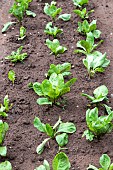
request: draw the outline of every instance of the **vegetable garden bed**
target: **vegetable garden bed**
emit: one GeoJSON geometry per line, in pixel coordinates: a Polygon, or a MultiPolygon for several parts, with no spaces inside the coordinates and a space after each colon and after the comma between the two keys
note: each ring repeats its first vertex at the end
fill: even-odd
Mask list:
{"type": "MultiPolygon", "coordinates": [[[[39,117],[42,122],[54,125],[60,116],[63,122],[70,122],[74,123],[77,129],[75,133],[69,135],[69,141],[66,146],[67,150],[63,150],[69,158],[72,170],[86,170],[89,164],[99,167],[99,159],[102,154],[108,154],[113,162],[113,132],[106,134],[98,139],[95,139],[91,142],[82,137],[83,133],[87,128],[85,119],[86,111],[88,108],[88,100],[80,93],[86,93],[91,95],[96,88],[101,85],[106,85],[109,91],[107,96],[109,100],[106,104],[113,108],[113,59],[112,55],[113,43],[113,0],[103,0],[105,1],[97,0],[89,0],[89,4],[84,6],[89,10],[95,9],[94,13],[90,14],[88,21],[90,22],[95,19],[97,19],[97,27],[102,32],[101,39],[105,41],[97,48],[102,54],[107,53],[107,57],[110,61],[110,65],[106,68],[104,73],[96,73],[93,78],[89,79],[87,71],[83,64],[82,60],[85,56],[82,54],[74,54],[73,51],[77,49],[76,44],[80,39],[86,39],[82,35],[77,32],[78,22],[82,20],[73,12],[75,8],[72,1],[66,0],[61,1],[57,0],[57,7],[62,7],[62,14],[65,13],[71,14],[71,18],[70,21],[65,22],[61,20],[56,20],[55,26],[63,29],[63,33],[57,36],[58,39],[61,45],[66,47],[67,49],[64,54],[60,54],[57,58],[54,54],[50,55],[50,49],[45,44],[47,38],[53,39],[48,35],[43,32],[47,23],[51,21],[50,17],[44,14],[43,10],[46,3],[50,3],[50,0],[35,0],[30,3],[29,9],[36,13],[36,17],[25,16],[22,22],[27,31],[25,39],[18,41],[20,25],[19,24],[13,25],[4,34],[0,33],[1,48],[0,53],[0,103],[3,103],[3,99],[7,93],[8,94],[10,101],[13,105],[11,109],[9,110],[7,118],[0,118],[9,124],[9,128],[4,143],[8,150],[6,157],[0,157],[0,162],[7,160],[11,162],[13,170],[33,170],[38,166],[42,164],[45,158],[51,165],[53,158],[58,152],[58,144],[52,139],[46,146],[44,151],[40,156],[36,152],[37,146],[45,139],[46,135],[40,132],[34,127],[33,122],[35,116],[39,117]],[[50,64],[62,64],[66,62],[70,62],[72,67],[70,76],[66,77],[66,81],[68,81],[75,76],[77,80],[71,88],[70,93],[64,95],[66,100],[66,105],[63,109],[55,105],[51,106],[40,106],[35,102],[39,97],[33,90],[29,89],[28,84],[31,82],[42,82],[45,78],[45,74],[49,70],[50,64]],[[23,48],[23,52],[27,52],[28,56],[22,63],[18,62],[14,64],[6,60],[5,57],[11,54],[12,51],[16,51],[22,44],[23,48]],[[9,70],[14,70],[16,74],[16,78],[13,85],[11,81],[8,80],[8,74],[9,70]]],[[[13,3],[13,0],[1,0],[0,5],[0,30],[2,30],[4,24],[9,21],[17,21],[14,17],[8,14],[9,9],[13,3]]],[[[104,111],[101,107],[99,112],[104,111]]]]}

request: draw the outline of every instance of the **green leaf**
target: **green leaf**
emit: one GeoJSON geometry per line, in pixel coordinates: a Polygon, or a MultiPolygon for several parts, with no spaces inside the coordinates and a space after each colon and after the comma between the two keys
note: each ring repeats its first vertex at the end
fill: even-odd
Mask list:
{"type": "Polygon", "coordinates": [[[94,30],[93,33],[93,35],[96,39],[100,37],[101,33],[101,31],[99,30],[94,30]]]}
{"type": "Polygon", "coordinates": [[[4,98],[4,102],[5,110],[8,111],[9,111],[10,108],[8,95],[7,94],[4,98]]]}
{"type": "Polygon", "coordinates": [[[57,132],[57,133],[61,132],[68,133],[74,133],[76,130],[76,128],[74,124],[69,122],[65,122],[67,123],[62,123],[60,124],[58,129],[57,132]]]}
{"type": "Polygon", "coordinates": [[[8,132],[9,127],[7,123],[6,122],[2,122],[2,120],[0,120],[0,145],[2,145],[4,141],[7,130],[8,132]]]}
{"type": "Polygon", "coordinates": [[[6,156],[7,152],[7,147],[5,146],[0,146],[0,155],[2,156],[6,156]]]}
{"type": "Polygon", "coordinates": [[[75,83],[77,79],[78,78],[72,78],[72,79],[65,83],[65,87],[69,87],[75,83]]]}
{"type": "Polygon", "coordinates": [[[47,99],[49,98],[39,98],[38,100],[37,98],[37,103],[40,105],[49,105],[47,104],[52,105],[52,102],[47,99]]]}
{"type": "Polygon", "coordinates": [[[92,101],[95,99],[95,98],[85,93],[82,93],[81,95],[86,97],[92,101]]]}
{"type": "Polygon", "coordinates": [[[43,165],[45,166],[46,170],[50,170],[50,166],[47,160],[44,160],[43,165]]]}
{"type": "Polygon", "coordinates": [[[61,133],[63,134],[60,134],[56,136],[56,140],[58,144],[60,147],[65,146],[68,142],[68,135],[65,133],[61,133]]]}
{"type": "Polygon", "coordinates": [[[20,28],[20,38],[19,36],[18,40],[22,40],[26,37],[25,33],[26,35],[26,28],[22,26],[20,28]]]}
{"type": "Polygon", "coordinates": [[[5,162],[0,163],[0,170],[12,170],[12,166],[10,162],[9,161],[5,161],[5,162]]]}
{"type": "Polygon", "coordinates": [[[47,138],[39,145],[38,146],[36,150],[37,154],[41,154],[44,150],[45,145],[50,139],[51,138],[47,138]]]}
{"type": "Polygon", "coordinates": [[[17,22],[6,22],[8,23],[4,24],[4,26],[2,30],[2,33],[6,32],[10,26],[16,23],[17,22]]]}
{"type": "Polygon", "coordinates": [[[43,93],[41,84],[37,82],[33,83],[33,89],[37,95],[38,94],[39,96],[43,96],[43,93]]]}
{"type": "Polygon", "coordinates": [[[53,137],[54,137],[54,131],[50,124],[46,124],[46,125],[45,129],[48,136],[53,137]]]}
{"type": "Polygon", "coordinates": [[[95,98],[97,98],[98,99],[104,97],[105,99],[108,94],[108,90],[106,86],[104,85],[102,85],[100,86],[94,90],[93,95],[94,93],[95,98]]]}
{"type": "Polygon", "coordinates": [[[69,170],[71,166],[70,165],[69,159],[68,158],[66,154],[62,152],[59,153],[55,156],[53,160],[52,165],[53,170],[69,170]]]}
{"type": "Polygon", "coordinates": [[[36,13],[33,12],[29,10],[26,10],[26,14],[29,16],[36,17],[36,13]]]}
{"type": "Polygon", "coordinates": [[[14,71],[12,70],[11,69],[8,73],[8,78],[11,82],[12,80],[13,85],[15,80],[16,75],[14,71]]]}
{"type": "Polygon", "coordinates": [[[62,19],[64,21],[69,21],[71,17],[71,14],[61,14],[63,15],[59,15],[58,19],[62,19]]]}
{"type": "Polygon", "coordinates": [[[45,127],[46,128],[45,124],[42,123],[38,117],[35,117],[34,122],[33,121],[34,127],[35,127],[41,132],[46,132],[46,131],[45,127]]]}
{"type": "Polygon", "coordinates": [[[99,162],[103,169],[104,170],[104,169],[107,170],[108,170],[109,167],[111,162],[110,158],[107,154],[103,154],[100,158],[100,161],[99,162]]]}
{"type": "Polygon", "coordinates": [[[61,46],[59,41],[56,39],[55,39],[52,41],[48,39],[46,39],[46,45],[47,45],[50,50],[51,48],[52,53],[55,54],[56,57],[59,53],[60,54],[64,53],[67,49],[66,47],[61,46]]]}
{"type": "Polygon", "coordinates": [[[35,169],[33,170],[46,170],[46,167],[43,165],[41,165],[35,169]]]}

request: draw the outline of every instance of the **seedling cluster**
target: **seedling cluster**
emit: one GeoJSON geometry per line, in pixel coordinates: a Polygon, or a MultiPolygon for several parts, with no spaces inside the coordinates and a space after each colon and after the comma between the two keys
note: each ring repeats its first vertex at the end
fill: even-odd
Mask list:
{"type": "MultiPolygon", "coordinates": [[[[96,72],[104,72],[106,67],[110,64],[110,60],[108,60],[106,52],[103,54],[99,51],[94,50],[104,41],[102,40],[98,41],[101,35],[101,31],[97,29],[97,21],[95,20],[89,23],[88,19],[90,14],[95,11],[93,10],[87,11],[87,9],[82,7],[84,4],[88,4],[89,0],[72,0],[73,4],[77,7],[73,12],[80,17],[82,21],[78,22],[78,26],[77,30],[81,35],[85,36],[85,41],[84,39],[77,42],[77,50],[74,51],[75,54],[80,53],[86,57],[83,59],[83,63],[87,70],[89,78],[93,78],[96,72]],[[95,38],[98,42],[95,45],[95,38]]],[[[37,82],[32,82],[28,84],[29,88],[33,90],[40,98],[37,99],[37,104],[41,105],[60,106],[62,105],[63,98],[62,96],[70,91],[70,87],[76,82],[77,78],[72,78],[68,81],[64,78],[71,75],[71,64],[68,62],[66,62],[62,64],[51,64],[49,70],[45,74],[46,78],[41,83],[37,82]]],[[[86,137],[87,140],[91,141],[103,135],[112,131],[113,127],[113,113],[112,108],[108,106],[105,102],[108,101],[108,89],[105,85],[101,85],[95,89],[92,96],[86,93],[82,93],[81,95],[84,96],[90,100],[89,107],[95,107],[86,111],[86,122],[88,129],[84,131],[82,137],[86,137]],[[100,107],[104,107],[105,111],[101,116],[100,112],[100,107]]],[[[68,144],[69,140],[68,135],[76,132],[76,127],[73,122],[68,122],[64,123],[61,119],[59,114],[59,119],[53,126],[49,123],[42,123],[39,117],[35,117],[33,124],[40,132],[45,133],[48,137],[43,140],[38,146],[36,150],[37,154],[41,154],[44,150],[45,146],[50,140],[54,140],[58,144],[58,154],[54,158],[52,162],[52,166],[53,170],[68,170],[72,167],[67,156],[64,152],[59,152],[68,148],[63,148],[68,144]]],[[[61,54],[63,55],[68,49],[64,46],[60,45],[59,37],[63,32],[63,30],[55,25],[57,20],[62,19],[62,22],[69,21],[71,17],[71,14],[61,14],[63,8],[57,8],[57,1],[53,1],[49,4],[45,2],[44,11],[45,15],[50,16],[50,21],[45,26],[44,32],[49,38],[46,39],[45,44],[51,51],[50,55],[51,54],[55,56],[55,60],[61,54]],[[51,36],[52,40],[49,40],[50,36],[51,36]]],[[[29,4],[33,0],[15,0],[13,5],[9,11],[13,16],[15,16],[20,24],[20,34],[18,38],[19,41],[25,39],[27,30],[22,24],[25,13],[36,18],[36,14],[33,12],[28,10],[29,4]]],[[[6,156],[7,152],[7,147],[3,145],[4,139],[9,127],[7,123],[0,120],[0,156],[6,156]]],[[[100,170],[98,169],[107,170],[113,170],[113,165],[108,155],[104,154],[100,158],[100,164],[102,168],[99,169],[92,165],[89,165],[88,170],[100,170]]],[[[27,53],[22,53],[23,46],[20,46],[15,53],[14,51],[8,56],[4,58],[14,63],[19,61],[22,62],[28,56],[27,53]]],[[[0,116],[5,117],[9,115],[7,113],[12,106],[9,101],[8,96],[6,94],[3,104],[0,105],[0,116]]],[[[50,170],[50,166],[47,160],[44,160],[43,164],[33,170],[50,170]]],[[[0,163],[0,169],[5,168],[5,169],[12,170],[12,167],[9,161],[4,162],[0,163]]],[[[16,73],[11,69],[8,73],[8,78],[14,85],[16,73]]],[[[5,32],[11,25],[17,22],[7,22],[1,32],[5,32]]]]}

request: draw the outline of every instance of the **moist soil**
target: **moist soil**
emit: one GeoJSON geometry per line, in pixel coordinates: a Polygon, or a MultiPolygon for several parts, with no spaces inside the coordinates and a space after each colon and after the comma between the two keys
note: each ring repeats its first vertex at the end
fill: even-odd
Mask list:
{"type": "MultiPolygon", "coordinates": [[[[42,1],[34,0],[30,5],[29,9],[35,12],[38,15],[34,18],[25,16],[23,20],[23,24],[27,29],[27,37],[22,41],[17,40],[19,33],[19,23],[13,26],[4,34],[0,34],[0,103],[3,103],[3,98],[7,93],[12,104],[14,105],[8,114],[8,118],[2,119],[8,123],[10,127],[4,142],[8,149],[7,158],[0,158],[0,161],[9,160],[12,164],[14,170],[33,170],[42,163],[45,158],[51,165],[53,157],[58,153],[58,147],[55,141],[51,140],[41,155],[37,155],[36,148],[47,136],[38,131],[33,125],[33,121],[36,115],[45,123],[49,123],[53,126],[60,116],[64,122],[70,121],[76,124],[77,132],[69,136],[69,142],[67,145],[68,150],[63,150],[69,157],[71,164],[71,170],[86,170],[89,164],[92,164],[99,167],[99,159],[102,154],[105,153],[109,155],[113,162],[113,132],[103,136],[98,139],[94,139],[92,142],[88,142],[85,138],[82,138],[82,134],[86,128],[85,116],[88,102],[86,98],[81,96],[82,91],[91,95],[95,88],[103,84],[107,86],[109,90],[109,106],[113,107],[113,56],[113,4],[113,0],[90,0],[89,4],[87,7],[88,10],[93,9],[96,11],[90,15],[89,22],[96,18],[97,20],[98,29],[102,31],[101,39],[105,42],[97,49],[103,53],[107,51],[107,55],[111,62],[109,66],[104,73],[95,75],[94,79],[89,79],[85,68],[82,62],[83,56],[73,54],[74,48],[75,50],[77,41],[85,38],[77,32],[77,22],[82,20],[72,12],[75,8],[71,0],[57,0],[58,7],[62,7],[63,11],[62,13],[72,13],[71,21],[67,22],[59,20],[54,24],[64,30],[63,34],[58,37],[60,43],[68,48],[68,51],[56,58],[54,55],[50,55],[50,51],[45,44],[45,40],[50,37],[43,32],[45,26],[51,19],[43,13],[44,3],[51,1],[43,0],[42,1]],[[60,64],[65,62],[70,62],[73,66],[71,71],[72,75],[66,80],[68,80],[72,77],[76,77],[77,81],[71,88],[71,92],[63,96],[67,99],[67,104],[64,110],[62,108],[55,106],[51,107],[45,106],[39,106],[36,102],[38,96],[31,90],[27,86],[29,82],[35,82],[37,81],[41,83],[45,78],[45,74],[49,68],[50,64],[60,64]],[[13,50],[16,51],[22,44],[24,47],[23,52],[28,52],[28,58],[22,63],[13,64],[10,62],[5,60],[4,57],[10,54],[13,50]],[[12,69],[16,72],[16,79],[14,87],[7,77],[8,71],[12,69]]],[[[14,1],[11,0],[1,0],[0,5],[0,31],[4,24],[9,21],[15,21],[15,18],[9,15],[8,11],[14,1]]]]}

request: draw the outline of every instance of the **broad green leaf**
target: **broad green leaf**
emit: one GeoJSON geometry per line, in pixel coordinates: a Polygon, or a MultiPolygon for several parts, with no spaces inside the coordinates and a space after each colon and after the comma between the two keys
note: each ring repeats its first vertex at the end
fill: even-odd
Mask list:
{"type": "Polygon", "coordinates": [[[52,102],[47,99],[49,98],[39,98],[38,100],[37,98],[37,103],[40,105],[49,105],[47,104],[52,105],[52,102]]]}
{"type": "Polygon", "coordinates": [[[0,155],[2,156],[6,156],[7,152],[7,147],[5,146],[0,146],[0,155]]]}
{"type": "Polygon", "coordinates": [[[101,31],[99,30],[95,30],[94,29],[93,34],[95,38],[99,38],[101,34],[101,31]]]}
{"type": "Polygon", "coordinates": [[[7,130],[8,132],[9,127],[7,123],[2,121],[1,119],[0,121],[0,145],[2,145],[4,141],[7,130]]]}
{"type": "Polygon", "coordinates": [[[58,19],[62,19],[64,21],[69,21],[71,17],[71,14],[61,14],[63,15],[59,15],[58,19]]]}
{"type": "Polygon", "coordinates": [[[99,162],[103,169],[104,170],[108,170],[109,167],[111,162],[110,158],[107,154],[103,154],[100,158],[100,161],[99,162]]]}
{"type": "Polygon", "coordinates": [[[50,124],[46,124],[46,125],[45,129],[48,136],[53,137],[54,137],[54,131],[50,124]]]}
{"type": "Polygon", "coordinates": [[[60,147],[65,146],[68,142],[68,135],[65,133],[61,133],[63,134],[60,134],[56,136],[56,140],[58,144],[60,147]]]}
{"type": "Polygon", "coordinates": [[[72,78],[72,79],[65,83],[65,87],[69,87],[75,83],[77,79],[78,78],[72,78]]]}
{"type": "Polygon", "coordinates": [[[92,101],[95,99],[95,98],[85,93],[82,93],[81,95],[86,97],[92,101]]]}
{"type": "Polygon", "coordinates": [[[71,166],[68,158],[66,154],[62,152],[59,153],[55,156],[53,160],[52,165],[53,170],[69,170],[71,166]]]}
{"type": "Polygon", "coordinates": [[[33,83],[33,89],[37,95],[38,94],[39,96],[43,96],[43,93],[41,84],[37,82],[33,83]]]}
{"type": "Polygon", "coordinates": [[[12,170],[12,166],[10,162],[9,161],[5,161],[5,162],[0,163],[0,170],[12,170]]]}
{"type": "Polygon", "coordinates": [[[46,131],[45,127],[46,128],[45,126],[46,125],[42,123],[38,117],[35,117],[34,122],[33,121],[34,127],[35,127],[41,132],[46,132],[46,131]]]}
{"type": "Polygon", "coordinates": [[[99,99],[100,98],[105,97],[105,99],[108,94],[108,90],[106,86],[104,85],[102,85],[100,86],[94,90],[93,95],[94,93],[95,98],[99,99]]]}
{"type": "Polygon", "coordinates": [[[69,122],[65,122],[67,123],[62,123],[60,124],[58,129],[57,132],[57,133],[61,132],[68,133],[74,133],[76,130],[76,128],[74,124],[69,122]]]}
{"type": "Polygon", "coordinates": [[[109,170],[113,170],[113,163],[112,163],[109,168],[109,170]]]}
{"type": "Polygon", "coordinates": [[[8,111],[9,111],[10,106],[9,105],[9,99],[7,94],[4,98],[4,102],[5,110],[8,111]]]}
{"type": "Polygon", "coordinates": [[[11,69],[8,73],[8,78],[11,82],[12,80],[13,85],[15,80],[16,75],[14,71],[12,70],[11,69]]]}
{"type": "Polygon", "coordinates": [[[39,145],[38,146],[36,150],[37,154],[41,154],[44,150],[45,145],[50,139],[51,138],[47,138],[39,145]]]}
{"type": "Polygon", "coordinates": [[[29,16],[36,17],[36,13],[33,12],[29,10],[26,10],[26,14],[29,16]]]}
{"type": "Polygon", "coordinates": [[[17,22],[6,22],[8,23],[4,24],[4,26],[2,30],[2,33],[6,32],[10,26],[16,23],[17,22]]]}

